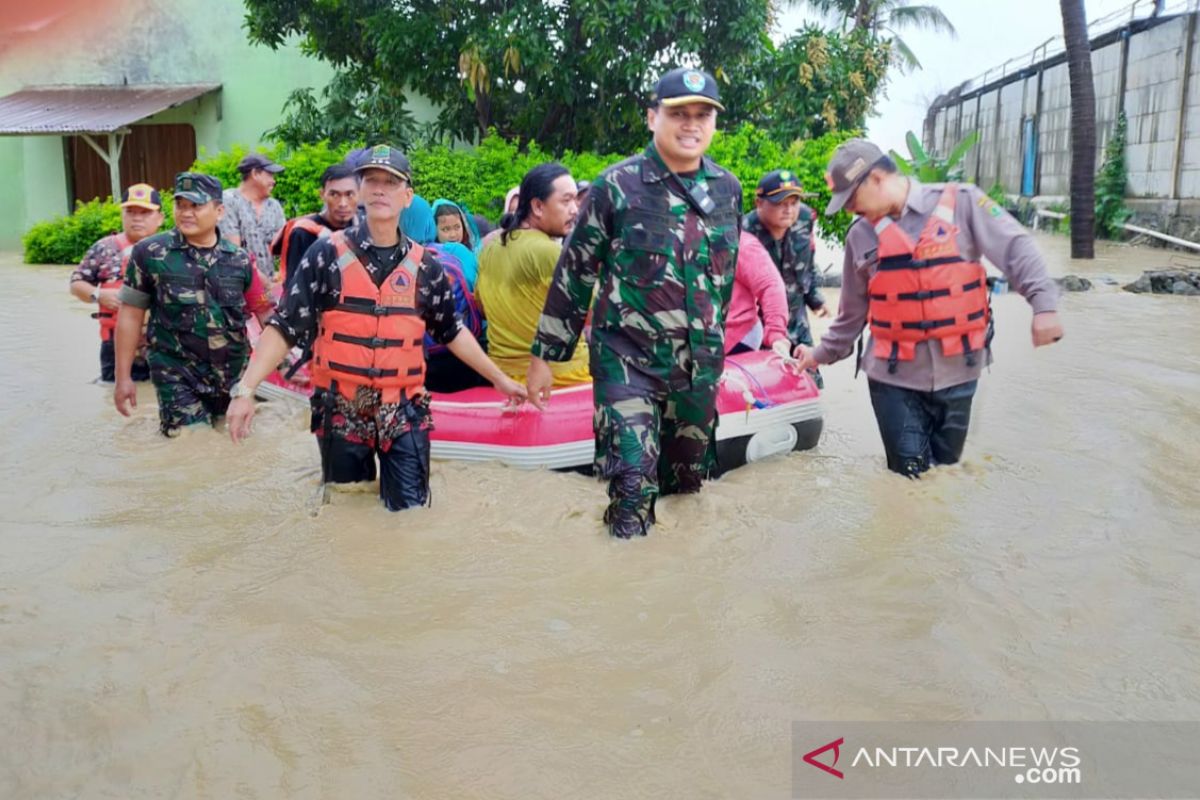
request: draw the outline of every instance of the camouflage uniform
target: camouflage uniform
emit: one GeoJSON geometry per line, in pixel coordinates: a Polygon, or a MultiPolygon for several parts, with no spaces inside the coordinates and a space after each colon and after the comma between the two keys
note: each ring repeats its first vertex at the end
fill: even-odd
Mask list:
{"type": "Polygon", "coordinates": [[[180,427],[201,422],[212,422],[227,410],[230,386],[240,378],[251,355],[245,327],[249,314],[271,308],[270,300],[245,251],[219,236],[217,246],[205,249],[190,245],[177,229],[151,236],[135,245],[128,264],[120,301],[149,311],[148,332],[150,373],[157,393],[162,433],[169,435],[180,427]]]}
{"type": "Polygon", "coordinates": [[[776,240],[760,221],[756,211],[747,215],[743,224],[744,229],[758,238],[770,255],[783,278],[787,296],[789,313],[788,336],[793,345],[802,344],[813,346],[813,340],[808,318],[808,309],[817,310],[825,305],[825,300],[816,284],[813,231],[816,216],[811,208],[801,202],[797,220],[781,240],[776,240]]]}
{"type": "MultiPolygon", "coordinates": [[[[123,279],[122,266],[123,254],[116,234],[103,237],[92,245],[70,276],[69,284],[82,281],[98,287],[105,283],[123,279]]],[[[102,340],[100,352],[101,381],[111,382],[115,379],[115,360],[113,342],[111,338],[102,340]]],[[[144,381],[149,379],[149,370],[146,360],[146,348],[144,344],[137,349],[131,371],[131,375],[134,381],[144,381]]]]}
{"type": "Polygon", "coordinates": [[[636,524],[642,533],[654,519],[654,502],[659,493],[696,492],[715,463],[716,394],[724,363],[724,320],[732,290],[739,235],[741,188],[737,179],[705,156],[696,175],[674,180],[652,144],[644,153],[610,167],[591,185],[584,209],[560,256],[531,352],[548,361],[570,360],[597,282],[590,340],[590,368],[594,382],[596,465],[600,476],[609,479],[610,504],[605,518],[618,536],[636,524]],[[704,186],[716,207],[706,217],[694,210],[684,192],[697,183],[704,186]]]}

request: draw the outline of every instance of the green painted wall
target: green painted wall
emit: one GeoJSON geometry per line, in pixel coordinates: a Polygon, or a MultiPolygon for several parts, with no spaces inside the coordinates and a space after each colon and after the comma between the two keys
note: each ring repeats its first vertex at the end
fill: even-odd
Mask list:
{"type": "MultiPolygon", "coordinates": [[[[245,12],[241,0],[94,0],[94,13],[104,12],[104,26],[78,15],[0,50],[0,96],[34,85],[221,83],[222,91],[152,117],[146,122],[187,122],[196,129],[197,146],[211,154],[235,144],[259,145],[263,132],[274,126],[288,94],[296,88],[325,86],[333,73],[327,65],[303,55],[296,46],[276,51],[247,44],[241,25],[245,12]]],[[[36,221],[69,211],[62,137],[0,137],[0,224],[0,249],[15,249],[24,230],[36,221]]],[[[413,107],[418,118],[429,119],[435,114],[426,102],[413,107]]]]}

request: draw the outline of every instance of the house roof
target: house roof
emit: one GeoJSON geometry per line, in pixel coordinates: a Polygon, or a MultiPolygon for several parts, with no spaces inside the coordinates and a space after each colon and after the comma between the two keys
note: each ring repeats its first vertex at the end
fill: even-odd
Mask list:
{"type": "Polygon", "coordinates": [[[141,85],[95,86],[78,85],[30,87],[0,98],[0,135],[41,135],[87,133],[112,133],[154,114],[189,101],[220,88],[220,84],[192,84],[188,85],[141,85]]]}

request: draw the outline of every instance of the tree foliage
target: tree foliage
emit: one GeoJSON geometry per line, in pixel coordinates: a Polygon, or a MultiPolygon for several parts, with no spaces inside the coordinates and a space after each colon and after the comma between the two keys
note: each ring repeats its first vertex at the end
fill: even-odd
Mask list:
{"type": "Polygon", "coordinates": [[[797,32],[761,61],[752,80],[745,82],[751,89],[743,101],[731,109],[735,120],[749,122],[769,132],[781,142],[818,138],[828,132],[863,127],[867,115],[884,84],[888,67],[892,60],[890,45],[861,31],[842,33],[808,25],[797,32]]]}
{"type": "Polygon", "coordinates": [[[1097,178],[1095,187],[1096,203],[1095,222],[1097,230],[1104,237],[1114,239],[1121,238],[1124,232],[1122,225],[1131,217],[1131,212],[1125,204],[1125,199],[1128,177],[1125,151],[1127,142],[1127,118],[1122,110],[1118,115],[1116,127],[1105,147],[1104,160],[1097,178]]]}
{"type": "MultiPolygon", "coordinates": [[[[413,147],[408,154],[412,163],[415,190],[427,199],[449,198],[494,220],[501,216],[503,197],[534,166],[552,158],[536,144],[503,139],[492,130],[475,148],[453,148],[441,143],[413,147]]],[[[858,132],[831,132],[811,141],[797,141],[785,149],[764,131],[748,123],[733,131],[716,133],[709,154],[738,177],[744,189],[744,208],[752,209],[754,187],[765,172],[784,167],[795,172],[812,197],[807,201],[820,211],[831,197],[822,175],[835,147],[858,132]]],[[[120,230],[120,208],[110,199],[78,205],[75,213],[35,224],[23,238],[27,263],[77,263],[90,245],[103,236],[120,230]]],[[[290,217],[320,210],[320,175],[328,165],[341,161],[358,142],[335,144],[325,141],[290,149],[281,143],[263,152],[285,168],[279,175],[274,194],[290,217]]],[[[625,154],[565,151],[557,158],[577,180],[593,180],[607,167],[624,158],[625,154]]],[[[190,169],[219,177],[227,188],[238,184],[237,164],[248,151],[241,145],[227,151],[202,155],[190,169]]],[[[841,241],[852,217],[843,211],[832,218],[820,217],[821,232],[828,241],[841,241]]],[[[173,226],[171,193],[163,192],[166,227],[173,226]]]]}
{"type": "Polygon", "coordinates": [[[480,141],[493,128],[505,139],[535,142],[552,154],[566,151],[635,152],[646,142],[645,109],[653,81],[674,66],[703,66],[717,76],[726,108],[721,125],[729,130],[749,121],[783,144],[845,127],[861,127],[884,82],[892,57],[890,45],[867,30],[837,32],[807,26],[775,46],[769,35],[773,0],[714,0],[700,4],[685,0],[523,0],[453,4],[428,0],[248,0],[245,26],[252,41],[278,47],[298,35],[304,50],[331,63],[339,71],[336,81],[319,95],[307,89],[292,94],[284,121],[269,134],[290,145],[324,138],[334,142],[387,139],[405,147],[440,140],[480,141]],[[436,123],[421,129],[404,107],[404,97],[416,92],[440,109],[436,123]]]}
{"type": "Polygon", "coordinates": [[[936,5],[917,5],[904,0],[809,0],[809,5],[819,12],[841,20],[844,29],[867,33],[873,38],[883,38],[890,41],[899,59],[900,64],[905,70],[920,69],[921,65],[915,54],[899,34],[906,29],[929,30],[955,36],[957,31],[947,16],[936,5]]]}
{"type": "Polygon", "coordinates": [[[505,137],[536,141],[551,150],[628,149],[644,138],[643,111],[653,76],[674,65],[707,65],[726,83],[746,73],[766,49],[770,0],[723,0],[701,4],[686,0],[510,0],[503,2],[448,3],[437,0],[248,0],[245,26],[252,41],[276,47],[298,34],[304,49],[341,69],[351,91],[369,95],[373,87],[391,97],[417,91],[441,109],[437,126],[442,133],[468,140],[481,139],[491,127],[505,137]]]}

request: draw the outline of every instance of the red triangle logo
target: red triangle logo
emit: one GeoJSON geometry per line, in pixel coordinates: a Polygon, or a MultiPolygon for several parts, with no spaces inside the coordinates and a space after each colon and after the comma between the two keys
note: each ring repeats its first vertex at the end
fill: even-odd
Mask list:
{"type": "Polygon", "coordinates": [[[844,774],[840,771],[834,768],[836,765],[840,756],[840,747],[844,742],[844,737],[834,740],[806,754],[802,757],[804,762],[820,769],[834,776],[839,779],[844,779],[844,774]],[[816,757],[830,750],[834,751],[832,764],[826,764],[816,760],[816,757]]]}

